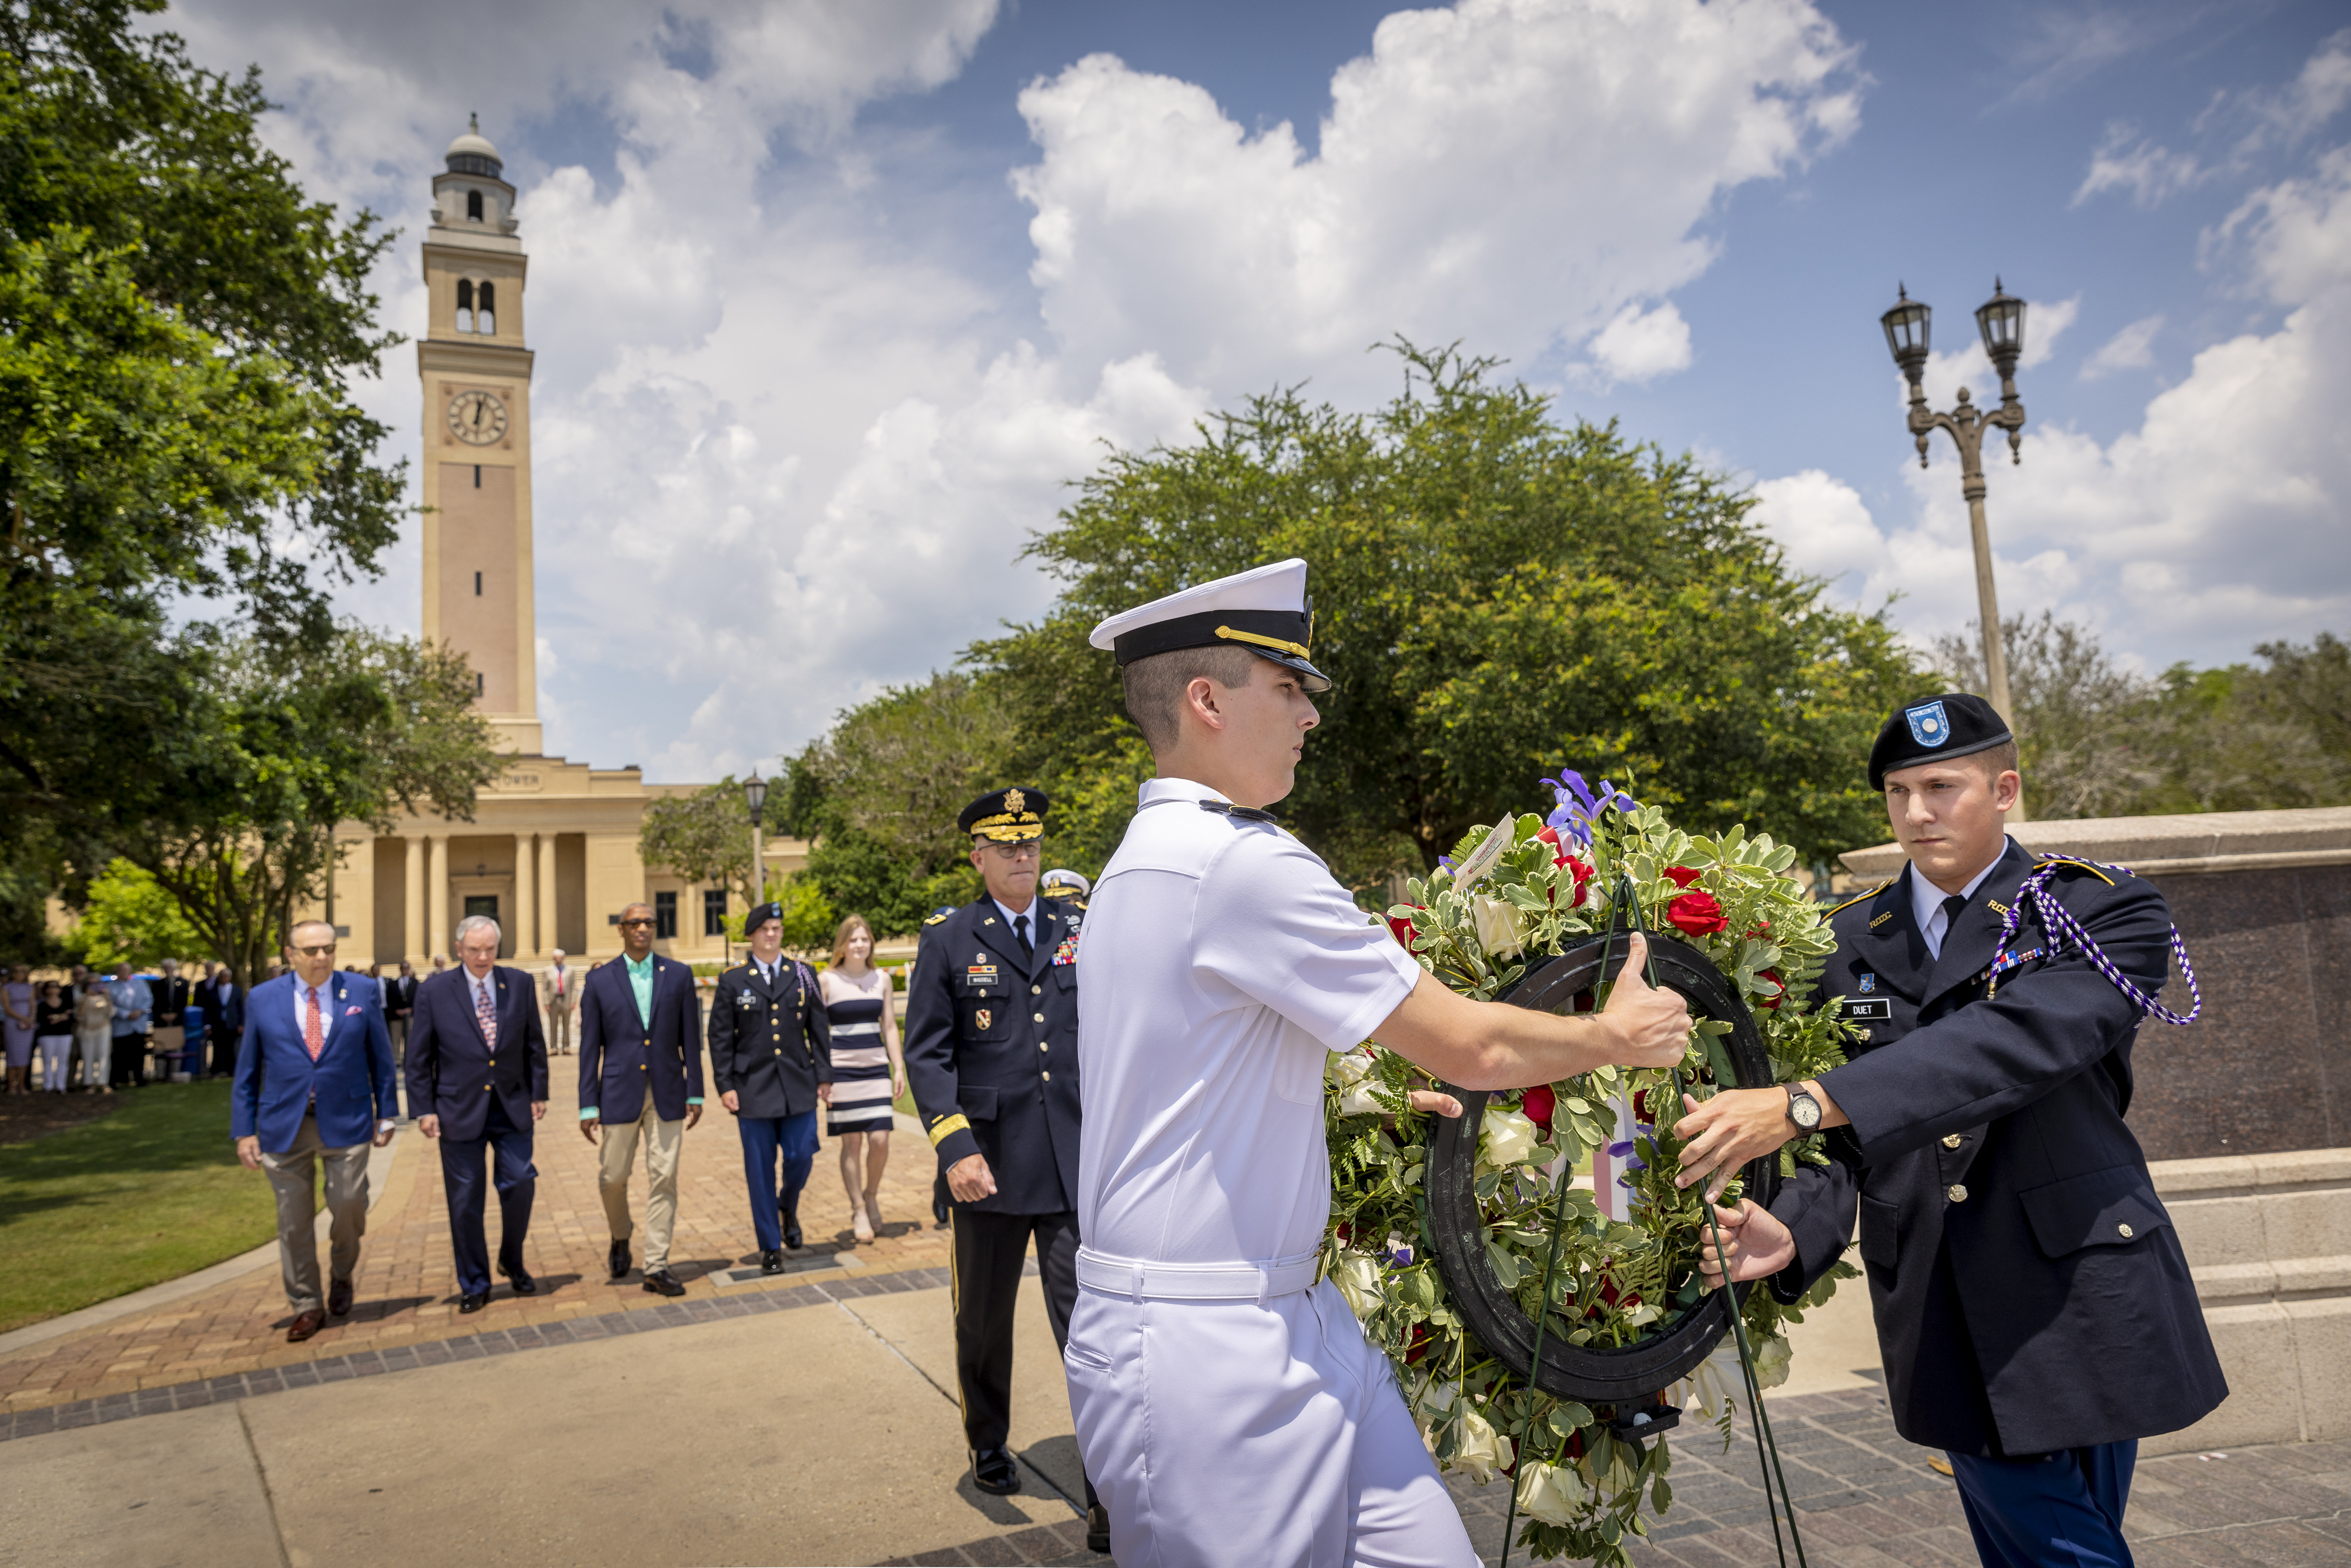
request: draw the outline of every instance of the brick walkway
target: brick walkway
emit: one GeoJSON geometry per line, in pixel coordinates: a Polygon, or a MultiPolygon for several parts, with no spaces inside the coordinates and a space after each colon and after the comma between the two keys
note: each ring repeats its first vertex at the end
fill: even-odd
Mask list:
{"type": "MultiPolygon", "coordinates": [[[[149,1312],[0,1355],[0,1413],[13,1413],[521,1326],[659,1308],[665,1299],[643,1291],[638,1276],[610,1283],[604,1261],[610,1239],[596,1186],[596,1153],[577,1130],[576,1056],[551,1061],[551,1106],[535,1142],[539,1181],[526,1258],[541,1288],[535,1298],[514,1298],[501,1278],[483,1312],[459,1316],[437,1146],[406,1126],[363,1248],[353,1312],[299,1346],[283,1342],[289,1316],[274,1261],[234,1281],[149,1312]]],[[[897,1133],[883,1188],[884,1234],[863,1248],[853,1244],[835,1144],[826,1138],[799,1211],[810,1245],[792,1260],[830,1263],[842,1254],[863,1273],[946,1268],[948,1233],[933,1228],[928,1211],[933,1161],[918,1133],[897,1133]]],[[[785,1275],[773,1284],[716,1285],[707,1275],[757,1261],[739,1151],[732,1119],[714,1101],[705,1120],[686,1136],[672,1265],[693,1298],[777,1288],[808,1276],[785,1275]]],[[[643,1157],[632,1183],[632,1210],[643,1226],[643,1157]]],[[[487,1222],[494,1254],[499,1228],[493,1197],[487,1222]]],[[[371,1176],[383,1182],[381,1153],[371,1176]]],[[[820,1274],[843,1278],[837,1263],[820,1274]]]]}

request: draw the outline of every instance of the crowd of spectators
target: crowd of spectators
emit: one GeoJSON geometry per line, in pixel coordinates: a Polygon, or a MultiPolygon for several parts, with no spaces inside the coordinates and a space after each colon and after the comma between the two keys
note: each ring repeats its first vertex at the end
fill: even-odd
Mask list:
{"type": "Polygon", "coordinates": [[[105,971],[76,963],[59,977],[35,979],[26,965],[16,965],[0,983],[0,1039],[5,1039],[5,1070],[0,1093],[110,1093],[159,1082],[228,1075],[233,1070],[242,1022],[243,987],[226,966],[208,962],[193,977],[174,959],[143,972],[126,960],[105,971]]]}

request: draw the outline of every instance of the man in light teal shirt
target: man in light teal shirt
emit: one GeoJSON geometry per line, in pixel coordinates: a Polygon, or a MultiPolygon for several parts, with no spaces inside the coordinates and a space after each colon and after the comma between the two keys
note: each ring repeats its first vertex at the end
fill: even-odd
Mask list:
{"type": "Polygon", "coordinates": [[[654,915],[650,904],[630,904],[622,915],[622,956],[590,971],[581,989],[580,1014],[580,1100],[582,1134],[594,1145],[602,1127],[599,1187],[612,1237],[608,1261],[612,1280],[623,1279],[631,1269],[633,1229],[626,1184],[640,1141],[644,1145],[648,1187],[644,1290],[666,1296],[683,1295],[686,1288],[668,1270],[684,1134],[699,1121],[704,1099],[699,1000],[689,967],[653,953],[654,915]]]}

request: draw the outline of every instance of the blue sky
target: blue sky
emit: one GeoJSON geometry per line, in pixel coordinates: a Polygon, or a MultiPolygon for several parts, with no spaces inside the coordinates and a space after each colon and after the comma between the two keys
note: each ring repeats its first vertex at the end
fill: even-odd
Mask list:
{"type": "MultiPolygon", "coordinates": [[[[171,16],[207,62],[257,62],[283,108],[268,132],[319,194],[377,208],[406,231],[379,281],[390,322],[413,333],[423,319],[415,255],[440,151],[473,110],[505,154],[530,255],[542,700],[550,750],[670,779],[708,778],[792,748],[876,687],[948,664],[967,641],[1048,602],[1050,587],[1012,558],[1102,448],[1181,439],[1198,413],[1284,381],[1363,405],[1395,384],[1366,344],[1397,331],[1499,356],[1579,413],[1739,475],[1797,564],[1927,640],[1974,613],[1958,478],[1946,439],[1918,471],[1877,321],[1899,278],[1938,308],[1933,393],[1991,392],[1970,315],[1998,275],[2029,301],[2024,465],[1996,465],[1990,501],[2004,608],[2078,619],[2144,666],[2245,658],[2256,640],[2351,628],[2351,444],[2333,432],[2351,371],[2351,18],[2339,4],[1868,5],[1756,0],[1486,0],[1417,13],[1374,5],[865,0],[865,4],[409,5],[205,0],[171,16]]],[[[412,541],[385,578],[348,596],[354,613],[413,630],[418,570],[412,541]]],[[[363,394],[417,451],[418,392],[405,349],[363,394]]]]}

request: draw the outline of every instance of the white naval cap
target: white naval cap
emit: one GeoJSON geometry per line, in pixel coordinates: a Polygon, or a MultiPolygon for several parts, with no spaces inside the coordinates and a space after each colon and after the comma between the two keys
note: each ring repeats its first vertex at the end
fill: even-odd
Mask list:
{"type": "Polygon", "coordinates": [[[1094,648],[1113,652],[1121,665],[1161,653],[1198,646],[1238,645],[1301,674],[1307,692],[1329,691],[1332,683],[1308,660],[1313,620],[1306,592],[1307,562],[1295,558],[1202,583],[1114,615],[1100,622],[1089,639],[1094,648]]]}

